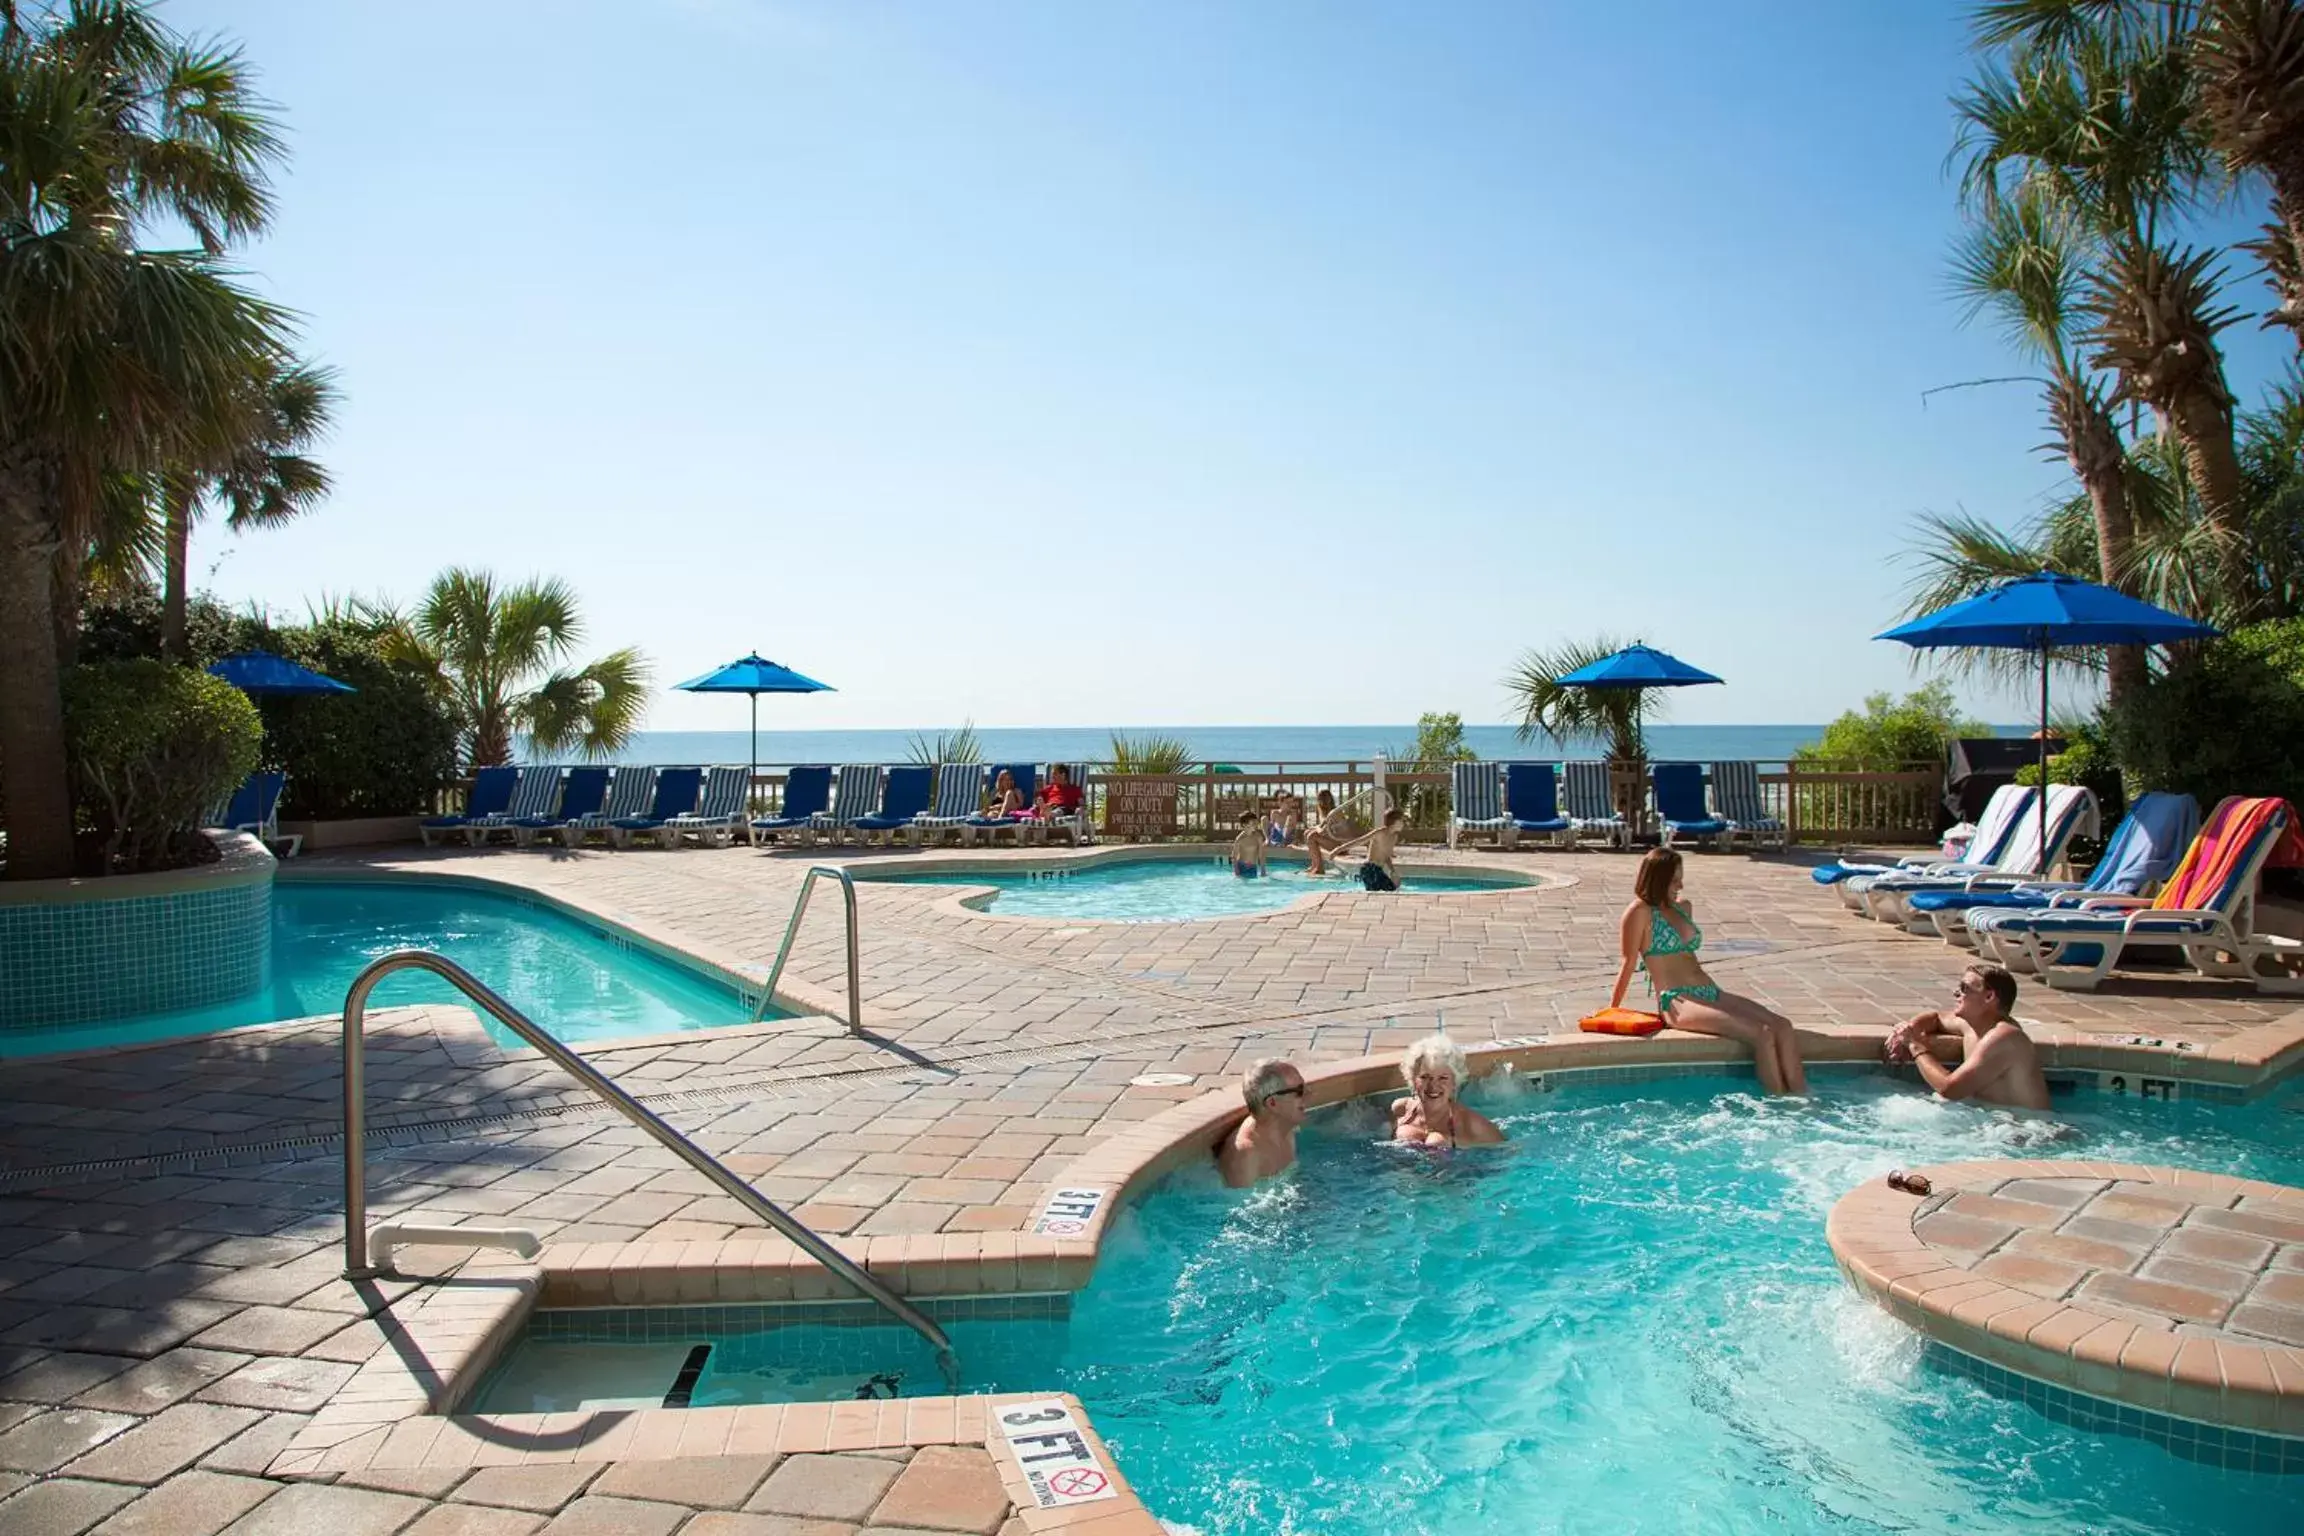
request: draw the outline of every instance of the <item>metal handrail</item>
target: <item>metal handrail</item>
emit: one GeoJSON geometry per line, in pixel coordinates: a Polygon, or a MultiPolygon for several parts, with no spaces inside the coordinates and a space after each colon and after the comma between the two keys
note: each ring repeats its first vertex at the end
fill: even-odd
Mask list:
{"type": "Polygon", "coordinates": [[[403,969],[422,969],[447,980],[530,1046],[534,1047],[751,1212],[845,1282],[913,1329],[935,1349],[940,1369],[957,1390],[958,1362],[945,1331],[911,1304],[697,1146],[569,1048],[534,1023],[455,962],[431,951],[404,949],[382,956],[359,973],[348,991],[343,1011],[346,1226],[345,1279],[369,1279],[381,1272],[368,1264],[365,1175],[365,1078],[364,1021],[369,993],[386,974],[403,969]]]}
{"type": "Polygon", "coordinates": [[[807,872],[754,1016],[755,1023],[764,1018],[773,1001],[776,987],[793,948],[816,879],[829,876],[839,882],[843,892],[846,929],[847,990],[849,1010],[847,1024],[851,1035],[861,1031],[859,934],[854,880],[845,867],[815,864],[807,872]]]}

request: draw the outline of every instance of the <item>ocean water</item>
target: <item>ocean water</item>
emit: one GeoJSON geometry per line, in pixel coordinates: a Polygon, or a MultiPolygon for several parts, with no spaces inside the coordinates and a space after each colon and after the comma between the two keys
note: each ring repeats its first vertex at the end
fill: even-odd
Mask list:
{"type": "MultiPolygon", "coordinates": [[[[1414,742],[1414,725],[1280,726],[1232,725],[1089,728],[981,728],[978,732],[987,759],[1044,762],[1107,759],[1115,730],[1132,737],[1150,734],[1181,738],[1190,744],[1196,759],[1256,768],[1282,763],[1364,762],[1378,752],[1402,749],[1414,742]]],[[[1651,756],[1667,760],[1780,760],[1823,734],[1821,724],[1729,725],[1656,724],[1646,730],[1651,756]]],[[[761,764],[909,761],[914,734],[934,735],[936,730],[789,730],[764,725],[758,738],[761,764]]],[[[750,749],[747,730],[642,732],[616,760],[647,764],[745,762],[750,749]]],[[[1596,742],[1523,741],[1514,727],[1503,725],[1467,726],[1466,743],[1485,760],[1598,753],[1596,742]]],[[[2028,735],[2029,727],[2003,726],[2002,735],[2028,735]]],[[[744,719],[743,705],[730,700],[732,717],[744,719]]]]}

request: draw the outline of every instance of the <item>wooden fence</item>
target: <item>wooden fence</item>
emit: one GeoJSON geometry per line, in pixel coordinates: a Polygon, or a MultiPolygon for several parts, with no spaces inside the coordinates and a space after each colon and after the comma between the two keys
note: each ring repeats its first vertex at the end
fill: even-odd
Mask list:
{"type": "MultiPolygon", "coordinates": [[[[1309,812],[1324,789],[1363,827],[1367,826],[1378,785],[1378,765],[1371,760],[1246,766],[1222,773],[1209,764],[1168,775],[1115,775],[1107,765],[1087,764],[1086,787],[1092,814],[1103,836],[1122,841],[1225,841],[1235,834],[1242,813],[1264,814],[1283,790],[1303,796],[1309,812]]],[[[1889,772],[1842,765],[1776,761],[1757,764],[1763,807],[1788,826],[1794,841],[1826,844],[1925,843],[1935,839],[1944,769],[1938,764],[1911,764],[1889,772]]],[[[1404,813],[1410,842],[1444,841],[1451,807],[1450,769],[1445,763],[1385,764],[1380,787],[1404,813]]],[[[1656,828],[1645,771],[1618,768],[1611,776],[1616,805],[1640,834],[1656,828]]],[[[756,772],[751,803],[755,815],[773,815],[781,806],[787,773],[780,767],[756,772]]],[[[443,787],[435,802],[442,812],[458,809],[469,780],[443,787]]]]}

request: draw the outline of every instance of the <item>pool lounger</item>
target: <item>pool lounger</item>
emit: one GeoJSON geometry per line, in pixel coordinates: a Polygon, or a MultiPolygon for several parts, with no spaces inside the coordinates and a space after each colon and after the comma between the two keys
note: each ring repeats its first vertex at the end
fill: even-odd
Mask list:
{"type": "Polygon", "coordinates": [[[484,767],[475,772],[464,812],[426,818],[419,823],[419,834],[424,845],[430,846],[451,835],[466,841],[464,829],[474,823],[501,815],[509,810],[518,770],[509,766],[484,767]]]}

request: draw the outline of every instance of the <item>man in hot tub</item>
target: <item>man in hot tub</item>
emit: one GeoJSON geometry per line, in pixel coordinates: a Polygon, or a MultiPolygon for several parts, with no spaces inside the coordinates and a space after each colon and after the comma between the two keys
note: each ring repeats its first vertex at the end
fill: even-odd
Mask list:
{"type": "Polygon", "coordinates": [[[2011,1013],[2017,997],[2017,981],[2009,971],[1997,965],[1975,964],[1962,971],[1953,1009],[1921,1013],[1892,1030],[1884,1045],[1884,1059],[1891,1064],[1912,1063],[1938,1097],[2035,1110],[2047,1110],[2051,1103],[2035,1046],[2011,1013]],[[1941,1039],[1957,1043],[1960,1065],[1948,1068],[1933,1055],[1934,1043],[1941,1039]]]}
{"type": "Polygon", "coordinates": [[[1245,1072],[1240,1083],[1249,1114],[1227,1133],[1216,1149],[1219,1172],[1228,1187],[1243,1188],[1285,1171],[1296,1159],[1296,1136],[1305,1116],[1305,1083],[1301,1072],[1286,1060],[1270,1059],[1256,1063],[1245,1072]]]}

